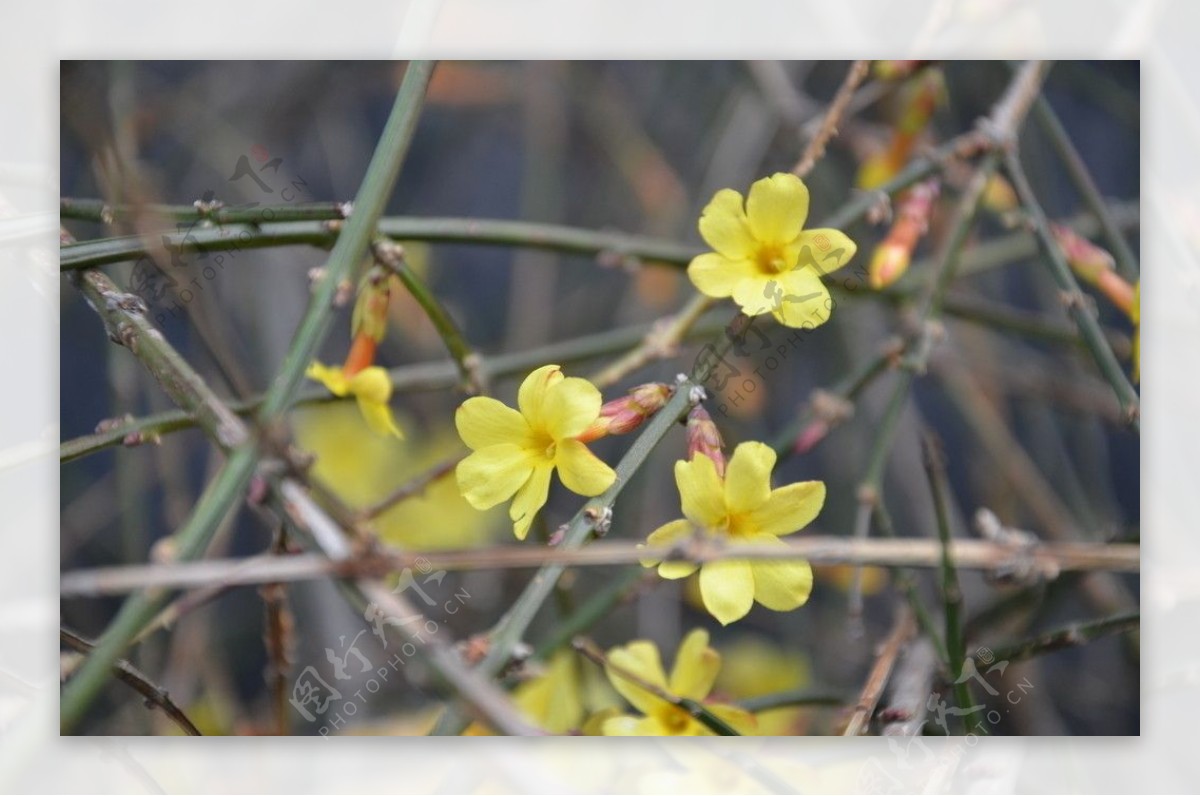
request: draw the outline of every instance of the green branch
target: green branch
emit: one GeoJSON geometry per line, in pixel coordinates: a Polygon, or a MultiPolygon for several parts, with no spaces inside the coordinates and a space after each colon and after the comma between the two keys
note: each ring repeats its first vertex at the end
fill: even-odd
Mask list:
{"type": "Polygon", "coordinates": [[[1006,169],[1027,213],[1044,255],[1043,259],[1054,281],[1063,294],[1063,299],[1098,367],[1113,389],[1131,427],[1140,434],[1140,399],[1121,367],[1073,274],[1050,230],[1048,221],[1032,190],[1015,149],[1006,154],[1006,169]]]}
{"type": "Polygon", "coordinates": [[[972,656],[981,663],[988,664],[994,661],[1018,661],[1061,649],[1080,646],[1109,635],[1137,631],[1140,625],[1140,612],[1134,611],[1091,621],[1073,623],[1062,628],[1046,632],[1031,638],[995,649],[989,649],[986,654],[980,648],[972,656]]]}

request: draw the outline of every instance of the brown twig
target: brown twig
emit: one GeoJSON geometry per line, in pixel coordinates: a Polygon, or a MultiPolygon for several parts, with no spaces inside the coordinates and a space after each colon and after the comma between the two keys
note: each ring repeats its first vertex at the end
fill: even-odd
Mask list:
{"type": "Polygon", "coordinates": [[[852,65],[827,110],[819,128],[809,141],[800,159],[791,172],[801,178],[805,177],[824,154],[827,144],[837,133],[838,127],[858,86],[867,76],[870,65],[870,60],[857,60],[852,65]]]}
{"type": "Polygon", "coordinates": [[[463,455],[456,455],[448,458],[403,484],[390,494],[378,502],[360,511],[359,517],[364,520],[370,520],[379,516],[403,501],[422,493],[431,485],[454,471],[457,465],[462,459],[463,455]]]}
{"type": "MultiPolygon", "coordinates": [[[[396,572],[419,564],[449,571],[527,568],[545,566],[620,566],[647,560],[673,560],[700,563],[722,560],[804,560],[821,565],[850,564],[867,566],[940,568],[942,547],[936,538],[856,539],[844,536],[802,536],[780,547],[748,544],[722,544],[699,536],[670,547],[649,548],[632,542],[605,539],[580,548],[545,548],[514,544],[488,548],[439,551],[380,551],[353,556],[345,542],[335,541],[332,555],[304,554],[282,557],[263,555],[240,559],[217,559],[199,562],[107,567],[67,572],[61,578],[60,592],[63,597],[87,597],[154,588],[196,588],[218,583],[228,586],[291,581],[327,577],[350,578],[396,572]]],[[[1018,563],[1028,574],[1051,578],[1065,571],[1138,572],[1141,547],[1132,544],[1040,543],[1017,547],[992,541],[959,538],[952,541],[949,551],[956,568],[1008,572],[1018,563]]]]}
{"type": "MultiPolygon", "coordinates": [[[[203,735],[180,708],[171,700],[167,691],[155,684],[125,659],[118,659],[113,665],[112,670],[115,677],[128,685],[144,697],[146,706],[159,709],[187,735],[198,736],[203,735]]],[[[85,655],[91,651],[95,645],[67,628],[60,628],[60,641],[75,651],[85,655]]]]}
{"type": "Polygon", "coordinates": [[[901,604],[897,610],[897,615],[891,632],[882,644],[843,734],[852,737],[860,736],[865,732],[901,651],[916,629],[914,617],[906,604],[901,604]]]}
{"type": "MultiPolygon", "coordinates": [[[[264,642],[267,661],[265,676],[271,696],[275,734],[288,735],[288,675],[290,671],[295,622],[288,601],[286,586],[278,581],[261,585],[259,591],[264,604],[265,616],[264,642]]],[[[278,523],[271,554],[278,556],[287,553],[287,535],[285,525],[278,523]]]]}

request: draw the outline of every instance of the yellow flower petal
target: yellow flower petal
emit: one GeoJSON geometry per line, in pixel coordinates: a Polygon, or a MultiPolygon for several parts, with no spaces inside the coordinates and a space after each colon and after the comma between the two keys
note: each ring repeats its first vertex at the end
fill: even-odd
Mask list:
{"type": "Polygon", "coordinates": [[[379,404],[385,404],[390,401],[392,393],[392,386],[389,374],[384,368],[377,366],[370,366],[359,371],[350,378],[348,383],[349,391],[362,399],[379,404]]]}
{"type": "Polygon", "coordinates": [[[515,444],[505,443],[484,448],[468,456],[457,465],[456,474],[460,490],[468,502],[477,509],[488,509],[512,497],[529,479],[537,459],[530,451],[515,444]]]}
{"type": "Polygon", "coordinates": [[[522,413],[531,426],[536,426],[542,413],[542,406],[550,387],[560,382],[565,378],[561,372],[561,366],[551,364],[540,367],[529,374],[522,383],[518,392],[518,405],[522,413]]]}
{"type": "Polygon", "coordinates": [[[765,503],[747,514],[744,520],[750,533],[783,536],[804,528],[815,519],[822,509],[826,495],[825,483],[818,481],[808,481],[795,483],[773,490],[765,503]]]}
{"type": "Polygon", "coordinates": [[[699,585],[703,602],[708,611],[719,621],[725,625],[744,617],[749,611],[753,604],[755,593],[755,583],[749,562],[730,560],[728,561],[714,561],[703,564],[700,570],[699,585]]]}
{"type": "Polygon", "coordinates": [[[706,253],[693,259],[687,269],[689,279],[701,293],[714,298],[725,298],[731,296],[739,282],[756,274],[757,268],[751,259],[732,260],[718,253],[706,253]]]}
{"type": "Polygon", "coordinates": [[[538,463],[534,467],[526,482],[518,489],[509,510],[509,515],[514,523],[514,534],[520,541],[525,539],[536,515],[547,501],[550,479],[554,468],[548,463],[538,463]]]}
{"type": "MultiPolygon", "coordinates": [[[[685,519],[680,519],[665,524],[654,531],[647,538],[647,545],[639,546],[651,553],[653,546],[668,547],[683,539],[690,537],[696,531],[691,522],[685,519]]],[[[648,567],[658,565],[658,574],[665,579],[679,579],[689,576],[698,569],[698,565],[688,561],[664,561],[649,555],[640,561],[644,567],[648,567]]]]}
{"type": "Polygon", "coordinates": [[[849,237],[839,230],[828,228],[819,228],[802,231],[797,241],[800,247],[799,266],[818,275],[828,274],[846,265],[856,252],[857,246],[849,237]]]}
{"type": "Polygon", "coordinates": [[[616,472],[593,454],[583,443],[573,439],[565,439],[557,443],[555,464],[558,468],[560,478],[566,487],[577,494],[589,497],[601,494],[613,484],[616,478],[616,472]]]}
{"type": "Polygon", "coordinates": [[[770,476],[777,458],[773,448],[761,442],[744,442],[737,446],[727,466],[724,487],[725,502],[731,513],[738,514],[749,512],[763,506],[771,495],[770,476]]]}
{"type": "Polygon", "coordinates": [[[455,412],[455,424],[462,439],[473,451],[496,444],[511,443],[527,447],[532,446],[532,435],[529,425],[521,413],[490,397],[477,396],[467,399],[455,412]]]}
{"type": "Polygon", "coordinates": [[[377,403],[359,395],[357,399],[357,404],[363,417],[371,431],[377,434],[386,436],[390,435],[400,439],[404,439],[403,433],[396,423],[390,408],[386,403],[377,403]]]}
{"type": "Polygon", "coordinates": [[[649,717],[640,718],[627,715],[622,715],[610,718],[603,722],[602,731],[604,736],[639,736],[644,737],[649,736],[666,735],[665,730],[656,719],[649,717]]]}
{"type": "MultiPolygon", "coordinates": [[[[753,575],[754,589],[754,599],[769,609],[780,611],[792,610],[806,603],[811,592],[813,580],[812,569],[807,561],[797,560],[754,560],[749,565],[753,575]]],[[[774,536],[763,534],[748,540],[752,543],[785,547],[786,543],[774,536]]]]}
{"type": "Polygon", "coordinates": [[[586,379],[573,377],[561,379],[546,389],[538,415],[527,415],[533,427],[544,431],[556,441],[577,436],[599,417],[602,400],[599,390],[586,379]]]}
{"type": "MultiPolygon", "coordinates": [[[[650,684],[666,690],[667,686],[666,679],[657,647],[651,641],[637,640],[622,647],[614,648],[607,653],[607,660],[613,666],[633,675],[650,684]]],[[[644,714],[651,714],[666,704],[663,700],[647,691],[608,667],[606,671],[611,684],[628,702],[644,714]]]]}
{"type": "Polygon", "coordinates": [[[742,195],[738,192],[731,189],[719,190],[702,212],[698,225],[701,236],[715,251],[731,259],[746,259],[752,256],[757,247],[756,242],[747,224],[742,195]]]}
{"type": "Polygon", "coordinates": [[[711,459],[701,453],[689,461],[677,461],[675,465],[675,477],[681,500],[681,508],[684,515],[696,526],[707,529],[722,529],[728,524],[728,514],[724,500],[724,490],[722,482],[711,459]]]}
{"type": "Polygon", "coordinates": [[[392,386],[388,372],[382,367],[372,366],[363,369],[347,380],[341,375],[347,390],[356,396],[359,408],[369,428],[375,433],[382,435],[392,435],[402,439],[403,435],[395,421],[388,404],[392,393],[392,386]]]}
{"type": "Polygon", "coordinates": [[[746,710],[730,705],[715,704],[706,706],[707,710],[712,714],[726,723],[741,735],[752,735],[758,728],[758,723],[756,717],[746,710]]]}
{"type": "Polygon", "coordinates": [[[783,325],[793,328],[815,328],[828,320],[833,305],[828,290],[812,270],[801,268],[778,276],[776,298],[771,314],[783,325]]]}
{"type": "Polygon", "coordinates": [[[809,201],[808,189],[798,177],[789,173],[777,173],[769,177],[758,180],[751,187],[746,205],[748,225],[755,238],[770,245],[791,242],[800,232],[808,215],[809,201]]]}
{"type": "Polygon", "coordinates": [[[758,272],[740,281],[734,287],[732,298],[746,315],[753,317],[773,311],[786,296],[781,285],[781,274],[770,274],[758,272]]]}
{"type": "Polygon", "coordinates": [[[319,362],[312,362],[305,371],[307,377],[323,384],[330,392],[339,397],[345,397],[349,392],[348,381],[344,375],[342,368],[326,366],[319,362]]]}
{"type": "Polygon", "coordinates": [[[702,700],[708,696],[716,679],[721,663],[720,655],[709,646],[709,635],[704,629],[693,629],[685,638],[677,651],[676,658],[668,683],[670,693],[676,696],[696,700],[702,700]]]}

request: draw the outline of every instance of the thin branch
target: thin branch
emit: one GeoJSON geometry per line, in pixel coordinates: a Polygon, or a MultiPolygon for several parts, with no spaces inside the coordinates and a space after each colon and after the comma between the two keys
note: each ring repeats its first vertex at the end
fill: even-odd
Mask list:
{"type": "Polygon", "coordinates": [[[269,431],[291,405],[294,393],[331,325],[337,292],[342,281],[358,282],[356,277],[367,254],[379,220],[391,195],[415,131],[433,67],[431,61],[413,61],[408,64],[389,117],[355,198],[354,211],[337,238],[325,268],[324,278],[317,282],[307,309],[257,414],[257,421],[269,431]]]}
{"type": "MultiPolygon", "coordinates": [[[[636,260],[682,266],[702,251],[694,247],[669,240],[617,232],[596,231],[560,225],[492,219],[431,217],[387,217],[379,220],[375,233],[393,240],[482,245],[520,246],[586,256],[601,256],[612,261],[636,260]]],[[[126,236],[75,243],[60,248],[61,270],[74,270],[139,259],[158,244],[180,252],[242,250],[295,245],[328,247],[338,240],[344,225],[338,221],[296,221],[258,224],[233,224],[184,232],[166,231],[156,236],[126,236]]]]}
{"type": "MultiPolygon", "coordinates": [[[[155,684],[128,661],[124,659],[117,659],[112,666],[113,675],[143,696],[148,707],[157,707],[187,735],[196,736],[203,735],[200,731],[181,709],[173,702],[165,689],[155,684]]],[[[92,651],[95,645],[72,631],[60,627],[60,641],[77,652],[86,655],[92,651]]]]}
{"type": "Polygon", "coordinates": [[[744,699],[737,703],[739,707],[753,713],[759,713],[771,710],[793,707],[839,707],[850,702],[851,697],[833,692],[807,688],[785,691],[744,699]]]}
{"type": "Polygon", "coordinates": [[[453,472],[464,456],[456,455],[448,458],[403,484],[383,499],[360,512],[360,517],[365,520],[374,519],[405,500],[423,493],[431,485],[453,472]]]}
{"type": "Polygon", "coordinates": [[[199,199],[191,205],[146,204],[142,205],[110,205],[102,200],[64,197],[60,199],[60,218],[110,224],[116,221],[146,217],[159,219],[165,222],[195,222],[198,230],[213,225],[278,223],[292,221],[319,221],[344,220],[349,217],[352,207],[351,203],[297,203],[251,207],[226,207],[220,202],[205,202],[199,199]]]}
{"type": "MultiPolygon", "coordinates": [[[[923,441],[924,462],[941,546],[941,577],[940,590],[942,599],[945,629],[944,638],[951,676],[954,682],[955,699],[964,716],[971,705],[968,685],[962,677],[966,657],[961,618],[963,600],[960,582],[951,552],[952,536],[946,503],[948,490],[944,460],[939,441],[928,435],[923,441]]],[[[969,731],[976,729],[977,725],[964,719],[964,726],[969,731]]]]}
{"type": "Polygon", "coordinates": [[[1108,635],[1137,631],[1140,626],[1140,612],[1134,611],[1091,621],[1073,623],[1065,627],[1043,633],[1031,638],[995,649],[980,648],[973,653],[974,658],[985,665],[997,661],[1018,661],[1066,648],[1081,646],[1108,635]]]}
{"type": "MultiPolygon", "coordinates": [[[[480,365],[486,379],[492,380],[516,374],[522,374],[545,362],[568,363],[606,355],[626,349],[643,338],[651,328],[647,323],[584,336],[525,351],[485,358],[480,365]]],[[[60,447],[60,462],[68,462],[113,446],[142,444],[160,435],[196,426],[196,420],[187,412],[175,410],[145,417],[103,421],[96,432],[63,442],[60,447]]],[[[459,374],[453,361],[439,361],[398,367],[389,371],[394,391],[417,391],[453,388],[459,381],[459,374]]],[[[332,397],[324,387],[313,385],[298,392],[293,405],[333,402],[353,399],[332,397]]],[[[260,395],[244,400],[227,402],[227,406],[237,414],[244,416],[256,412],[264,398],[260,395]]],[[[711,334],[725,325],[707,320],[693,329],[688,338],[711,334]]]]}
{"type": "Polygon", "coordinates": [[[648,681],[625,668],[610,662],[602,651],[589,639],[577,636],[571,644],[575,650],[604,670],[610,672],[655,696],[682,710],[718,735],[725,736],[740,736],[737,731],[710,711],[701,703],[695,700],[678,696],[648,681]]]}
{"type": "Polygon", "coordinates": [[[1099,369],[1111,385],[1132,428],[1140,433],[1140,403],[1138,395],[1123,371],[1088,303],[1050,230],[1047,219],[1034,194],[1015,149],[1006,154],[1006,169],[1030,220],[1044,255],[1043,260],[1055,282],[1063,294],[1063,301],[1076,324],[1099,369]]]}
{"type": "Polygon", "coordinates": [[[827,144],[838,133],[838,128],[859,85],[867,76],[871,62],[867,60],[858,60],[853,63],[824,116],[819,127],[808,143],[800,159],[791,172],[801,178],[807,176],[817,162],[824,154],[827,144]]]}
{"type": "Polygon", "coordinates": [[[1100,192],[1090,172],[1049,102],[1043,97],[1038,97],[1032,112],[1061,159],[1084,202],[1099,221],[1103,233],[1111,248],[1118,270],[1125,279],[1135,282],[1139,277],[1138,260],[1110,210],[1109,205],[1100,192]]]}
{"type": "Polygon", "coordinates": [[[915,631],[915,624],[911,613],[904,604],[898,608],[892,631],[882,644],[843,734],[845,736],[856,737],[862,735],[868,727],[872,716],[890,677],[892,670],[901,651],[915,631]]]}
{"type": "Polygon", "coordinates": [[[713,305],[714,300],[698,292],[679,312],[654,324],[641,343],[625,355],[602,370],[590,379],[600,389],[613,385],[629,374],[654,361],[676,355],[678,347],[701,317],[713,305]]]}
{"type": "MultiPolygon", "coordinates": [[[[729,560],[805,560],[818,565],[850,564],[866,566],[939,568],[942,564],[942,546],[936,538],[855,539],[847,536],[803,536],[787,539],[785,545],[728,544],[698,536],[670,546],[648,547],[639,543],[613,540],[597,541],[585,547],[538,547],[512,544],[488,548],[429,551],[380,550],[356,555],[261,555],[238,559],[216,559],[190,563],[131,565],[69,571],[61,576],[60,593],[63,598],[90,597],[147,589],[245,585],[322,578],[354,578],[398,572],[421,563],[447,571],[542,568],[553,574],[568,566],[626,566],[650,559],[700,563],[729,560]]],[[[1140,546],[1132,544],[1068,543],[1038,543],[1020,546],[977,539],[954,539],[948,549],[955,568],[1008,573],[1017,565],[1034,575],[1050,579],[1065,571],[1139,572],[1140,546]]]]}
{"type": "Polygon", "coordinates": [[[458,325],[441,302],[407,264],[400,246],[387,239],[381,239],[371,246],[376,259],[383,267],[397,276],[424,312],[445,344],[461,376],[463,386],[470,394],[485,395],[488,387],[482,371],[480,355],[470,346],[458,325]]]}

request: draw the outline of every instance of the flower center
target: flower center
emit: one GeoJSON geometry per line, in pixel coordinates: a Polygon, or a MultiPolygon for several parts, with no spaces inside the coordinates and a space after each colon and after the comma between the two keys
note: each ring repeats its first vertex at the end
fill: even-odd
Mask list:
{"type": "Polygon", "coordinates": [[[658,717],[661,724],[672,734],[682,734],[687,728],[691,720],[690,716],[684,709],[671,705],[666,705],[661,711],[658,717]]]}
{"type": "Polygon", "coordinates": [[[788,270],[786,253],[782,247],[774,244],[763,244],[756,253],[756,261],[762,271],[773,274],[788,270]]]}
{"type": "Polygon", "coordinates": [[[541,450],[544,457],[548,460],[553,461],[556,455],[557,449],[557,444],[553,437],[546,433],[542,433],[537,435],[533,448],[535,450],[541,450]]]}

